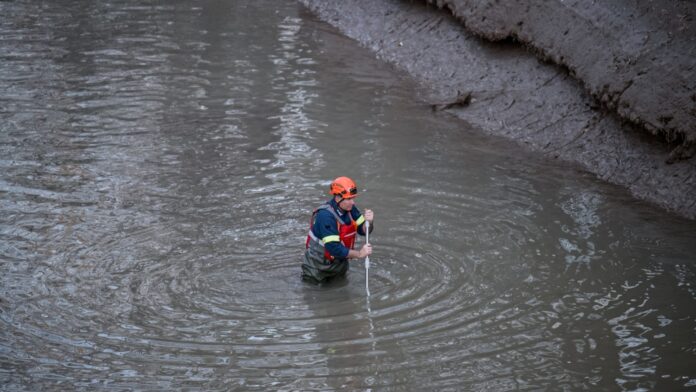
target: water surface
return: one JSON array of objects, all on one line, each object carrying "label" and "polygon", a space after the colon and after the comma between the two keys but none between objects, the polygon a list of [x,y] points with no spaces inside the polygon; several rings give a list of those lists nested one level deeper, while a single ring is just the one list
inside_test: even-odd
[{"label": "water surface", "polygon": [[[538,158],[513,143],[488,137],[443,113],[434,113],[416,98],[421,91],[404,76],[314,18],[295,2],[139,2],[122,0],[92,3],[66,1],[0,2],[0,328],[0,386],[4,390],[434,390],[672,390],[696,386],[695,278],[696,224],[632,199],[624,190],[598,181],[575,167]],[[362,190],[357,205],[376,211],[369,298],[366,294],[364,264],[355,262],[346,279],[318,287],[300,280],[301,255],[311,210],[324,201],[331,177],[351,175]]]}]

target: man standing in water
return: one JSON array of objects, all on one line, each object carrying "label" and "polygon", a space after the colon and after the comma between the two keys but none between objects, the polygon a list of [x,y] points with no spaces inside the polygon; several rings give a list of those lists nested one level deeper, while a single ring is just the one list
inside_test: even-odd
[{"label": "man standing in water", "polygon": [[354,199],[357,195],[357,188],[353,180],[347,177],[338,177],[331,183],[330,194],[334,197],[314,211],[311,219],[302,269],[303,278],[320,282],[336,276],[343,276],[349,269],[349,258],[363,258],[369,256],[372,252],[371,245],[366,244],[358,251],[353,249],[355,242],[356,234],[365,235],[365,221],[369,222],[369,230],[372,231],[373,227],[372,223],[374,215],[372,210],[366,209],[363,216],[355,205]]}]

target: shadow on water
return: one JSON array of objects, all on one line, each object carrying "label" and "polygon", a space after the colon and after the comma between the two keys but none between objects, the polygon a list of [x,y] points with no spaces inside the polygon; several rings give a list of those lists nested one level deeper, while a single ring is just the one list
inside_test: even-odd
[{"label": "shadow on water", "polygon": [[320,284],[305,282],[302,289],[304,300],[315,321],[311,340],[317,342],[321,359],[317,364],[322,366],[315,372],[322,377],[305,379],[302,383],[292,385],[303,389],[365,389],[410,385],[408,373],[386,369],[383,364],[395,360],[401,351],[391,342],[384,343],[388,350],[383,349],[376,332],[374,317],[371,307],[371,299],[364,290],[364,280],[359,275],[364,274],[364,270],[358,270],[355,266],[348,276]]}]

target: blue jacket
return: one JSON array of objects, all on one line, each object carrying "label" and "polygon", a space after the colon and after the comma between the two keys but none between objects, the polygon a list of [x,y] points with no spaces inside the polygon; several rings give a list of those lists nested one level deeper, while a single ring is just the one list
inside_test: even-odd
[{"label": "blue jacket", "polygon": [[[338,236],[339,232],[335,217],[327,210],[320,209],[317,213],[314,221],[312,225],[312,231],[317,238],[322,240],[329,236]],[[345,225],[350,223],[349,213],[358,225],[357,230],[358,234],[365,236],[364,225],[365,220],[359,209],[355,206],[348,212],[341,209],[332,197],[327,203],[333,208],[336,213],[342,220]],[[349,249],[343,245],[340,241],[331,241],[324,244],[327,251],[335,258],[347,258]],[[372,226],[369,230],[372,231]]]}]

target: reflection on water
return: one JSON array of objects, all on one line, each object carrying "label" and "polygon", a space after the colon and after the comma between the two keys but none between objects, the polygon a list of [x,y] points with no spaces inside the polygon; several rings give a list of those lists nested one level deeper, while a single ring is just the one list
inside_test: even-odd
[{"label": "reflection on water", "polygon": [[[61,2],[0,2],[0,353],[0,384],[3,390],[270,390],[354,389],[439,390],[674,390],[696,385],[694,341],[696,225],[631,199],[623,190],[601,183],[571,167],[537,159],[505,141],[485,137],[442,113],[433,113],[412,98],[418,93],[403,77],[290,2],[176,2],[154,5],[121,0],[107,3]],[[356,178],[362,192],[357,204],[377,211],[368,299],[362,262],[355,263],[346,279],[318,287],[300,281],[300,259],[310,211],[325,199],[329,180],[341,174]]]}]

